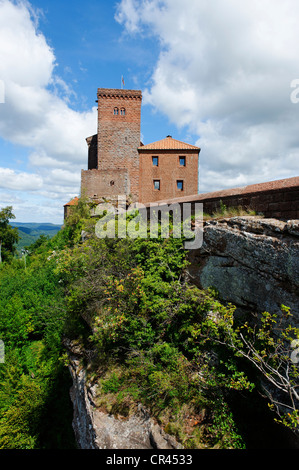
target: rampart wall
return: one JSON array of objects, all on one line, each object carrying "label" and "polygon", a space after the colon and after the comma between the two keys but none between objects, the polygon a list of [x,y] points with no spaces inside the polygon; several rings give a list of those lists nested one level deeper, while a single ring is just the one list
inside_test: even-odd
[{"label": "rampart wall", "polygon": [[[158,201],[156,204],[169,204],[177,203],[181,204],[189,202],[194,203],[203,203],[203,209],[204,213],[211,214],[220,208],[221,203],[228,207],[241,207],[254,210],[258,213],[262,214],[267,218],[274,218],[283,220],[294,219],[299,219],[299,177],[284,179],[242,187],[201,194],[179,198]],[[145,205],[149,207],[150,203]]]},{"label": "rampart wall", "polygon": [[127,169],[118,169],[100,170],[95,169],[91,170],[81,170],[81,185],[85,192],[81,195],[92,198],[110,198],[117,195],[128,194],[130,191],[130,183]]}]

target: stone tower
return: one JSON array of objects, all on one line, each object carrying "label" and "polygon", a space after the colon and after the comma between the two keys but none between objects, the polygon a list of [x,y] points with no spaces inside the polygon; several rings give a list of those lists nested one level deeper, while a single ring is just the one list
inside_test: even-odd
[{"label": "stone tower", "polygon": [[88,159],[88,171],[82,171],[81,182],[81,189],[88,197],[103,197],[107,198],[122,194],[131,195],[132,201],[138,201],[139,195],[139,157],[141,112],[142,94],[140,90],[107,89],[99,88],[97,93],[98,111],[98,135],[86,138],[89,150]]}]

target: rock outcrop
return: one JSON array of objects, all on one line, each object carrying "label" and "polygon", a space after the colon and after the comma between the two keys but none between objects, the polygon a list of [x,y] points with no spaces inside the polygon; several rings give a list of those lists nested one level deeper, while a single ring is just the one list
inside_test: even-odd
[{"label": "rock outcrop", "polygon": [[73,420],[73,427],[78,448],[83,449],[182,449],[183,447],[171,436],[165,433],[161,427],[150,417],[146,410],[139,404],[137,413],[129,417],[117,417],[109,414],[98,409],[95,403],[95,399],[97,392],[97,386],[88,383],[86,371],[81,365],[80,358],[70,353],[69,355],[70,363],[69,368],[73,381],[73,385],[70,393],[73,404],[74,411]]},{"label": "rock outcrop", "polygon": [[274,219],[266,219],[248,216],[217,220],[210,220],[204,224],[202,247],[196,250],[191,250],[189,254],[191,265],[189,269],[190,280],[201,288],[213,287],[217,289],[222,299],[232,303],[241,311],[247,310],[255,312],[267,311],[271,313],[280,313],[281,303],[290,308],[293,318],[293,324],[299,325],[299,220],[285,222]]},{"label": "rock outcrop", "polygon": [[[229,219],[211,220],[204,224],[203,243],[201,248],[189,252],[190,265],[188,269],[190,280],[200,288],[216,287],[222,300],[233,303],[239,311],[280,313],[281,303],[290,308],[294,325],[298,327],[299,321],[299,221],[295,220],[286,222],[256,217],[234,217]],[[70,363],[69,367],[73,382],[71,397],[74,409],[73,426],[78,447],[82,449],[181,449],[182,447],[173,437],[165,433],[162,429],[140,404],[136,413],[126,417],[114,416],[96,407],[97,386],[89,383],[85,369],[81,366],[80,353],[68,344]]]}]

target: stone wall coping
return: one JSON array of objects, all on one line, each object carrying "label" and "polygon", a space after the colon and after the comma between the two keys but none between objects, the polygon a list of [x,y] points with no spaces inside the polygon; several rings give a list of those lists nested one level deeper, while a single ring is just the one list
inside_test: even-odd
[{"label": "stone wall coping", "polygon": [[189,202],[200,202],[228,197],[239,196],[251,195],[255,193],[260,193],[273,191],[290,190],[298,188],[299,190],[299,176],[290,178],[272,181],[268,182],[249,185],[242,187],[227,189],[211,192],[197,194],[190,196],[158,201],[144,204],[146,207],[150,207],[156,205],[180,203]]},{"label": "stone wall coping", "polygon": [[97,95],[99,97],[118,97],[125,98],[127,97],[132,98],[141,98],[142,96],[142,91],[140,90],[119,89],[114,89],[98,88]]}]

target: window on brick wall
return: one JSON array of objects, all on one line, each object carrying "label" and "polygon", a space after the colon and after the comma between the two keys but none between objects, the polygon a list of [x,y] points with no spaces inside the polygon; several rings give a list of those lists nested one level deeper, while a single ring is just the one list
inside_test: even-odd
[{"label": "window on brick wall", "polygon": [[114,110],[114,115],[118,115],[119,113],[119,111],[117,107],[115,107]]},{"label": "window on brick wall", "polygon": [[120,113],[121,115],[125,116],[126,112],[125,108],[121,108]]},{"label": "window on brick wall", "polygon": [[179,165],[182,166],[186,166],[186,157],[182,156],[180,156],[179,159]]},{"label": "window on brick wall", "polygon": [[183,180],[177,180],[177,189],[183,191],[184,187]]},{"label": "window on brick wall", "polygon": [[153,156],[152,159],[153,166],[158,166],[159,162],[159,157],[157,156]]},{"label": "window on brick wall", "polygon": [[156,190],[160,190],[160,180],[154,180],[154,189]]}]

